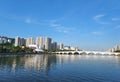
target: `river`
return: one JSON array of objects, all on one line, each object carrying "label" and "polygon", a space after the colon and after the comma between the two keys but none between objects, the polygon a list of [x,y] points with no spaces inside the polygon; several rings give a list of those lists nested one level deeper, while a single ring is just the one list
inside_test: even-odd
[{"label": "river", "polygon": [[120,82],[120,57],[118,56],[108,56],[90,55],[30,55],[24,54],[26,55],[12,55],[0,56],[0,82]]}]

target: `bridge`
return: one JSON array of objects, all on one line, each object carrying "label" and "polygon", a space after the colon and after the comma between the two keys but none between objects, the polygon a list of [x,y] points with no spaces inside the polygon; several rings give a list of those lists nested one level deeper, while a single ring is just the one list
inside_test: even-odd
[{"label": "bridge", "polygon": [[66,54],[71,55],[69,54],[80,55],[85,55],[83,54],[92,55],[110,55],[119,56],[120,54],[120,53],[110,52],[106,51],[102,52],[104,51],[58,51],[53,53],[58,54]]}]

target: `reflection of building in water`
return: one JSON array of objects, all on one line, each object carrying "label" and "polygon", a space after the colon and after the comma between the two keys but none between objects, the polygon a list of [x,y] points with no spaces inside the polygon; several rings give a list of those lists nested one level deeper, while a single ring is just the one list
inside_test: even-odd
[{"label": "reflection of building in water", "polygon": [[37,55],[35,56],[34,54],[33,56],[29,56],[25,58],[25,63],[24,67],[27,69],[33,68],[37,70],[40,70],[41,66],[43,62],[43,55]]},{"label": "reflection of building in water", "polygon": [[57,60],[59,64],[63,64],[63,59],[62,55],[58,55],[57,58]]},{"label": "reflection of building in water", "polygon": [[36,55],[34,61],[34,68],[40,70],[41,67],[43,63],[43,55],[39,56],[40,55]]},{"label": "reflection of building in water", "polygon": [[48,59],[48,55],[44,55],[44,59],[43,57],[44,61],[43,59],[44,63],[43,62],[44,65],[44,69],[48,68],[47,67]]},{"label": "reflection of building in water", "polygon": [[15,74],[16,70],[16,65],[17,67],[16,63],[16,59],[14,59],[12,65],[12,72],[14,72]]},{"label": "reflection of building in water", "polygon": [[42,70],[45,74],[48,73],[51,68],[55,67],[57,61],[56,56],[57,55],[25,55],[23,56],[16,56],[4,57],[2,58],[1,56],[0,60],[0,64],[3,68],[3,66],[7,68],[9,65],[11,72],[13,72],[14,73],[18,71],[19,68],[20,70],[22,66],[22,69],[29,70],[27,71],[33,70],[34,71],[38,71]]},{"label": "reflection of building in water", "polygon": [[78,56],[72,55],[58,55],[57,58],[58,62],[61,64],[65,63],[63,62],[70,63],[71,63],[80,58],[76,57]]},{"label": "reflection of building in water", "polygon": [[39,69],[44,68],[44,71],[47,72],[49,71],[51,67],[53,67],[56,63],[57,62],[56,57],[55,55],[32,55],[34,56],[29,56],[25,57],[25,64],[24,65],[25,69],[29,69],[34,68],[36,70],[41,70]]},{"label": "reflection of building in water", "polygon": [[57,63],[57,59],[56,55],[44,55],[44,69],[45,73],[49,73],[48,72],[51,68],[55,67],[56,63]]}]

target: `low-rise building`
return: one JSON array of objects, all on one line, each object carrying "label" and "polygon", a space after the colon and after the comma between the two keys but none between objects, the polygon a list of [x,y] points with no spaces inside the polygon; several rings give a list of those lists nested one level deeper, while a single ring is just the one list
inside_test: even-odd
[{"label": "low-rise building", "polygon": [[70,50],[70,46],[64,46],[64,50]]},{"label": "low-rise building", "polygon": [[12,38],[9,38],[4,36],[0,36],[0,44],[9,43],[10,43],[14,44],[14,40],[16,39]]}]

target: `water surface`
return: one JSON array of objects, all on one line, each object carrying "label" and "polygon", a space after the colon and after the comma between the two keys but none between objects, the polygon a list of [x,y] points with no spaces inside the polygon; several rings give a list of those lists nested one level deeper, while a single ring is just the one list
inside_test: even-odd
[{"label": "water surface", "polygon": [[120,82],[120,57],[116,56],[105,56],[87,55],[9,55],[5,56],[0,56],[0,82]]}]

